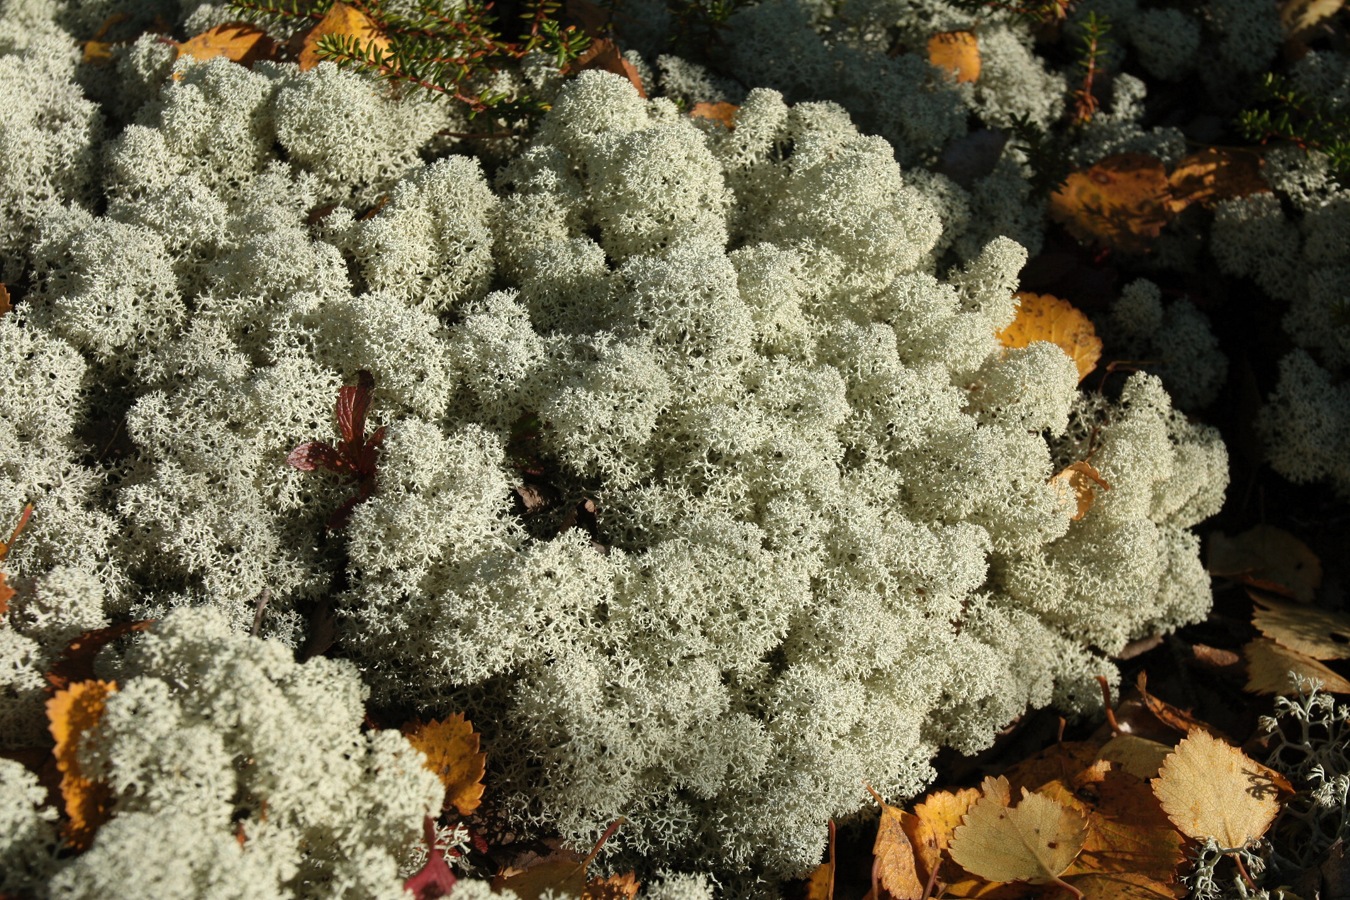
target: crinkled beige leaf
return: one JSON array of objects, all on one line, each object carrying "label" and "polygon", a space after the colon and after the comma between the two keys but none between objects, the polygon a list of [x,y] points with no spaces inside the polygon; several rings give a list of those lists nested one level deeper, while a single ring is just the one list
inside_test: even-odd
[{"label": "crinkled beige leaf", "polygon": [[1087,820],[1079,811],[1071,809],[1048,797],[1023,790],[1019,806],[1008,806],[1008,780],[1001,778],[966,814],[963,825],[955,830],[949,850],[952,859],[968,871],[985,879],[1002,882],[1019,881],[1041,884],[1056,882],[1082,849],[1087,837]]},{"label": "crinkled beige leaf", "polygon": [[1313,606],[1285,603],[1263,597],[1259,599],[1253,613],[1253,624],[1263,635],[1289,649],[1306,656],[1321,660],[1350,658],[1350,615]]},{"label": "crinkled beige leaf", "polygon": [[1344,6],[1344,0],[1282,0],[1279,11],[1281,24],[1287,38],[1292,41],[1300,42],[1312,39],[1314,30],[1324,21],[1337,13]]},{"label": "crinkled beige leaf", "polygon": [[1173,747],[1132,734],[1120,734],[1111,738],[1099,751],[1099,757],[1117,764],[1125,771],[1141,779],[1148,780],[1156,776],[1166,758],[1173,751]]},{"label": "crinkled beige leaf", "polygon": [[977,38],[974,33],[967,31],[952,31],[935,34],[928,40],[927,49],[929,62],[934,66],[945,70],[953,75],[958,83],[967,83],[977,81],[981,71],[981,57]]},{"label": "crinkled beige leaf", "polygon": [[1318,661],[1266,639],[1258,639],[1245,645],[1244,650],[1248,665],[1248,678],[1246,689],[1252,692],[1270,695],[1288,695],[1296,691],[1295,673],[1305,679],[1316,679],[1322,683],[1322,689],[1331,693],[1350,694],[1350,681]]},{"label": "crinkled beige leaf", "polygon": [[1224,849],[1238,848],[1263,835],[1279,811],[1278,788],[1264,769],[1236,748],[1201,731],[1191,732],[1168,757],[1153,784],[1153,791],[1170,819],[1183,834],[1195,840],[1214,839]]},{"label": "crinkled beige leaf", "polygon": [[874,859],[874,881],[897,900],[918,900],[923,893],[923,886],[917,876],[915,853],[902,824],[900,810],[885,803],[879,794],[869,787],[868,788],[882,810],[873,849]]},{"label": "crinkled beige leaf", "polygon": [[485,754],[479,752],[480,738],[462,713],[457,713],[442,721],[417,722],[403,730],[410,743],[425,755],[427,766],[439,777],[446,788],[445,806],[454,805],[461,815],[467,815],[478,808],[484,790]]},{"label": "crinkled beige leaf", "polygon": [[1311,602],[1322,579],[1322,568],[1317,556],[1306,544],[1287,531],[1269,525],[1258,525],[1232,538],[1220,532],[1210,537],[1207,567],[1211,574],[1230,577],[1242,577],[1259,582],[1273,582],[1288,589],[1292,596],[1303,602]]},{"label": "crinkled beige leaf", "polygon": [[1017,294],[1019,305],[1015,319],[997,336],[1003,346],[1013,348],[1024,347],[1036,341],[1045,341],[1056,344],[1073,360],[1079,372],[1080,381],[1093,370],[1100,358],[1102,345],[1089,318],[1070,303],[1048,294],[1022,293]]}]

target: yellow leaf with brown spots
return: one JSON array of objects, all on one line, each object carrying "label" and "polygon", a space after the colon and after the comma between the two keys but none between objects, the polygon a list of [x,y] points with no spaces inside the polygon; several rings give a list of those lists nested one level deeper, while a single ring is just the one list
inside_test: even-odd
[{"label": "yellow leaf with brown spots", "polygon": [[1025,347],[1036,341],[1045,341],[1056,344],[1073,360],[1079,372],[1080,381],[1094,369],[1101,355],[1102,344],[1089,318],[1070,303],[1052,295],[1021,292],[1016,295],[1019,301],[1016,318],[997,336],[1003,346],[1013,348]]},{"label": "yellow leaf with brown spots", "polygon": [[62,830],[64,839],[75,849],[87,849],[97,830],[109,817],[111,792],[107,784],[87,777],[80,767],[78,753],[83,740],[101,721],[107,699],[118,689],[115,682],[95,680],[76,682],[52,695],[46,705],[50,731],[55,741],[53,752],[57,768],[62,774],[60,788],[65,808],[66,818]]},{"label": "yellow leaf with brown spots", "polygon": [[404,728],[404,733],[410,743],[425,755],[427,766],[440,778],[446,789],[445,806],[453,805],[461,815],[467,815],[478,808],[484,789],[482,779],[485,773],[485,754],[480,752],[480,735],[475,732],[463,713],[457,713],[442,721],[418,722]]}]

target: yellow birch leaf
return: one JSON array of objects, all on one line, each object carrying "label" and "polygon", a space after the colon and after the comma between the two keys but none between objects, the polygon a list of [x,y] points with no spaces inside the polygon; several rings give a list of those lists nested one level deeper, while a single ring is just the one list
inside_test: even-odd
[{"label": "yellow birch leaf", "polygon": [[826,860],[815,869],[808,878],[805,888],[806,900],[832,900],[833,896],[836,864],[835,850],[836,834],[836,826],[832,819],[828,824],[829,832]]},{"label": "yellow birch leaf", "polygon": [[1135,735],[1121,734],[1111,738],[1099,751],[1099,758],[1110,761],[1120,766],[1122,770],[1140,779],[1147,780],[1156,777],[1165,759],[1172,752],[1173,747]]},{"label": "yellow birch leaf", "polygon": [[952,859],[972,874],[991,881],[1003,882],[1022,881],[1034,884],[1062,884],[1060,877],[1081,850],[1087,838],[1087,821],[1083,814],[1048,797],[1023,789],[1019,806],[1011,806],[1007,779],[986,779],[984,796],[971,807],[962,825],[955,830],[949,850]]},{"label": "yellow birch leaf", "polygon": [[1097,488],[1110,491],[1110,486],[1102,477],[1099,471],[1085,461],[1076,461],[1051,477],[1050,482],[1066,505],[1075,509],[1070,521],[1079,521],[1085,517],[1095,502]]},{"label": "yellow birch leaf", "polygon": [[928,57],[931,64],[952,74],[958,83],[969,83],[977,80],[981,70],[981,57],[976,36],[970,31],[953,31],[935,34],[929,40],[927,46]]},{"label": "yellow birch leaf", "polygon": [[1248,679],[1245,690],[1266,695],[1289,695],[1296,690],[1295,674],[1307,679],[1316,679],[1322,683],[1322,690],[1332,693],[1350,694],[1350,681],[1316,660],[1282,646],[1271,640],[1258,639],[1247,644],[1243,649],[1248,665]]},{"label": "yellow birch leaf", "polygon": [[66,689],[57,691],[46,703],[50,731],[55,741],[53,752],[57,768],[62,774],[60,786],[67,818],[63,825],[63,837],[75,849],[87,849],[97,830],[109,817],[111,791],[106,783],[86,777],[79,766],[78,753],[82,740],[101,720],[108,697],[117,690],[116,682],[89,680],[72,684]]},{"label": "yellow birch leaf", "polygon": [[1184,835],[1196,840],[1214,839],[1223,849],[1236,849],[1262,836],[1279,811],[1278,788],[1263,767],[1234,747],[1202,731],[1194,730],[1170,754],[1153,784],[1153,791],[1169,818]]},{"label": "yellow birch leaf", "polygon": [[1344,0],[1284,0],[1280,4],[1280,21],[1287,40],[1294,45],[1301,44],[1313,38],[1315,30],[1324,21],[1337,13],[1344,4]]},{"label": "yellow birch leaf", "polygon": [[1021,292],[1016,295],[1020,301],[1015,319],[998,336],[1002,345],[1011,348],[1025,347],[1036,341],[1045,341],[1056,344],[1073,360],[1078,369],[1080,382],[1095,367],[1101,355],[1102,345],[1089,318],[1069,303],[1052,295]]},{"label": "yellow birch leaf", "polygon": [[1208,206],[1221,201],[1271,191],[1261,173],[1263,162],[1259,155],[1250,151],[1207,148],[1182,158],[1168,178],[1170,190],[1169,208],[1175,215],[1196,202]]},{"label": "yellow birch leaf", "polygon": [[404,733],[410,743],[425,755],[427,766],[439,777],[446,788],[445,806],[454,805],[461,815],[467,815],[478,808],[484,789],[482,779],[485,773],[485,754],[479,752],[480,738],[462,713],[457,713],[442,721],[418,722],[404,728]]},{"label": "yellow birch leaf", "polygon": [[1283,603],[1261,596],[1253,612],[1253,625],[1266,637],[1293,651],[1317,660],[1350,659],[1350,615],[1317,607]]},{"label": "yellow birch leaf", "polygon": [[689,113],[691,117],[717,122],[731,130],[735,128],[735,118],[739,108],[736,104],[725,102],[712,103],[706,102],[698,102],[692,107]]},{"label": "yellow birch leaf", "polygon": [[1087,169],[1071,173],[1050,198],[1049,213],[1053,220],[1064,225],[1073,236],[1084,243],[1095,244],[1134,254],[1144,254],[1171,218],[1169,181],[1163,163],[1154,157],[1138,153],[1123,153],[1107,157]]},{"label": "yellow birch leaf", "polygon": [[388,51],[389,41],[380,29],[364,12],[339,0],[335,1],[322,19],[303,36],[298,57],[300,71],[308,71],[319,64],[318,42],[322,38],[329,35],[345,35],[356,39],[363,49],[373,46],[383,53]]},{"label": "yellow birch leaf", "polygon": [[953,832],[961,823],[962,818],[981,795],[978,789],[968,788],[954,792],[940,791],[928,795],[923,802],[915,805],[913,813],[902,813],[902,826],[913,848],[916,862],[916,873],[920,881],[926,884],[941,866],[943,853],[949,846]]},{"label": "yellow birch leaf", "polygon": [[900,810],[885,803],[876,791],[870,787],[866,788],[876,800],[881,809],[881,816],[873,849],[874,858],[873,883],[880,886],[896,900],[918,900],[924,893],[923,884],[918,880],[914,849],[902,825]]},{"label": "yellow birch leaf", "polygon": [[232,22],[213,27],[178,45],[176,58],[189,56],[202,61],[223,57],[244,65],[250,65],[255,61],[274,57],[278,46],[260,27],[244,22]]},{"label": "yellow birch leaf", "polygon": [[9,293],[6,286],[0,283],[0,318],[13,309]]}]

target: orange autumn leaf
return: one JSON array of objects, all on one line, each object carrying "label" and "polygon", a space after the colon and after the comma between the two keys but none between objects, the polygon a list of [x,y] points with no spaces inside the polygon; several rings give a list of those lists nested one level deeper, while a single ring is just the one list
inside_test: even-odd
[{"label": "orange autumn leaf", "polygon": [[1080,242],[1098,245],[1133,254],[1144,254],[1171,218],[1169,181],[1163,163],[1154,157],[1138,153],[1123,153],[1107,157],[1087,169],[1071,173],[1060,188],[1050,198],[1049,210],[1051,218],[1062,225]]},{"label": "orange autumn leaf", "polygon": [[1265,639],[1257,639],[1247,644],[1243,649],[1248,665],[1248,679],[1245,690],[1257,693],[1271,695],[1292,695],[1297,689],[1294,675],[1321,682],[1321,690],[1332,693],[1350,694],[1350,682],[1321,662],[1282,646],[1274,641]]},{"label": "orange autumn leaf", "polygon": [[1223,735],[1211,726],[1194,717],[1190,713],[1151,695],[1147,690],[1147,672],[1140,672],[1136,680],[1136,687],[1146,708],[1160,722],[1175,731],[1184,735],[1196,730],[1202,731],[1219,739],[1223,739]]},{"label": "orange autumn leaf", "polygon": [[835,849],[836,835],[836,826],[832,819],[828,824],[829,831],[826,860],[815,869],[807,879],[805,891],[806,900],[833,900],[836,863]]},{"label": "orange autumn leaf", "polygon": [[247,66],[258,60],[274,58],[278,48],[276,42],[257,26],[244,22],[232,22],[213,27],[178,45],[177,58],[187,56],[204,61],[220,56]]},{"label": "orange autumn leaf", "polygon": [[1039,792],[1070,808],[1076,809],[1087,819],[1087,837],[1078,856],[1065,872],[1065,876],[1109,872],[1141,873],[1155,880],[1168,881],[1184,859],[1182,838],[1163,812],[1147,781],[1111,767],[1102,778],[1086,791],[1058,781],[1043,786]]},{"label": "orange autumn leaf", "polygon": [[625,873],[613,875],[606,878],[594,878],[589,881],[582,896],[582,900],[634,900],[641,887],[634,872]]},{"label": "orange autumn leaf", "polygon": [[871,793],[881,809],[881,816],[873,848],[874,861],[872,873],[873,897],[881,897],[880,888],[896,900],[918,900],[924,893],[923,884],[918,880],[914,850],[902,825],[900,810],[887,804],[875,790],[867,785],[867,790]]},{"label": "orange autumn leaf", "polygon": [[970,31],[953,31],[935,34],[927,42],[928,61],[934,66],[945,70],[953,75],[958,83],[969,83],[977,80],[981,70],[981,59],[977,37]]},{"label": "orange autumn leaf", "polygon": [[9,293],[5,285],[0,284],[0,318],[13,309]]},{"label": "orange autumn leaf", "polygon": [[691,117],[717,122],[729,129],[735,129],[735,117],[739,107],[734,104],[726,102],[711,103],[707,102],[698,102],[692,107],[689,113]]},{"label": "orange autumn leaf", "polygon": [[0,563],[6,559],[15,541],[28,524],[34,508],[32,503],[27,503],[20,514],[18,521],[12,530],[9,539],[0,543]]},{"label": "orange autumn leaf", "polygon": [[411,744],[425,755],[427,766],[440,778],[446,789],[445,806],[454,805],[461,815],[467,815],[478,808],[484,789],[482,779],[485,773],[486,754],[479,752],[480,738],[461,712],[440,721],[413,724],[405,729],[405,735]]},{"label": "orange autumn leaf", "polygon": [[1198,203],[1209,206],[1220,201],[1271,191],[1261,173],[1263,162],[1259,156],[1249,151],[1208,148],[1184,157],[1176,166],[1168,179],[1171,196],[1168,204],[1172,214],[1178,214],[1190,205]]},{"label": "orange autumn leaf", "polygon": [[91,680],[74,683],[67,689],[59,691],[47,702],[46,709],[51,733],[55,741],[53,752],[58,770],[62,776],[60,787],[66,814],[62,835],[70,845],[78,849],[88,848],[98,828],[108,819],[111,793],[107,784],[85,777],[78,760],[78,753],[82,740],[101,720],[108,697],[118,689],[115,682]]},{"label": "orange autumn leaf", "polygon": [[320,39],[326,36],[346,36],[356,39],[363,49],[373,46],[383,54],[388,51],[389,41],[376,24],[364,12],[339,0],[336,0],[318,23],[301,37],[298,59],[300,71],[307,71],[317,66],[320,61],[318,46]]},{"label": "orange autumn leaf", "polygon": [[1050,478],[1050,483],[1062,497],[1066,505],[1075,509],[1070,521],[1081,521],[1092,508],[1096,498],[1096,488],[1103,490],[1110,490],[1110,486],[1095,468],[1085,461],[1076,461]]},{"label": "orange autumn leaf", "polygon": [[[24,506],[18,521],[13,529],[8,540],[0,543],[0,562],[4,561],[15,541],[26,526],[31,517],[33,509],[33,504],[29,503]],[[16,591],[8,585],[6,573],[0,571],[0,616],[4,616],[8,610],[9,603]],[[0,300],[7,304],[8,296],[4,291],[3,285],[0,285]],[[6,305],[0,308],[0,316],[9,309]]]},{"label": "orange autumn leaf", "polygon": [[[543,857],[530,851],[502,870],[492,879],[491,888],[496,894],[510,889],[522,900],[536,900],[549,891],[556,895],[568,894],[588,900],[612,900],[610,896],[598,894],[592,897],[588,892],[597,880],[588,880],[587,873],[590,864],[624,820],[620,818],[611,823],[588,854],[584,856],[553,841],[546,841],[553,849]],[[620,883],[604,887],[596,886],[596,891],[625,888],[629,877],[625,877]]]},{"label": "orange autumn leaf", "polygon": [[89,65],[107,65],[113,61],[112,49],[117,42],[104,40],[108,33],[114,27],[127,21],[131,18],[127,12],[114,12],[104,20],[92,38],[82,43],[82,63]]},{"label": "orange autumn leaf", "polygon": [[1101,355],[1102,345],[1089,318],[1071,304],[1052,295],[1021,292],[1016,295],[1020,301],[1015,319],[998,336],[1002,345],[1011,348],[1025,347],[1036,341],[1046,341],[1056,344],[1072,359],[1078,369],[1080,382],[1092,371]]}]

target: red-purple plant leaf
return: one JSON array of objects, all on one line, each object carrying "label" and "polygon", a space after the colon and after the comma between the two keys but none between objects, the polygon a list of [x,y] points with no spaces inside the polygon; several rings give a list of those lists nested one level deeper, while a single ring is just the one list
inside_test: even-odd
[{"label": "red-purple plant leaf", "polygon": [[350,444],[360,444],[365,442],[365,421],[369,408],[374,382],[373,375],[365,369],[358,371],[358,384],[354,386],[344,386],[339,392],[336,410],[339,429],[344,442]]},{"label": "red-purple plant leaf", "polygon": [[422,868],[407,879],[404,884],[404,890],[412,892],[416,900],[432,900],[448,895],[458,880],[446,862],[444,851],[437,847],[434,819],[427,817],[424,824],[428,849],[427,861]]},{"label": "red-purple plant leaf", "polygon": [[312,441],[296,447],[288,456],[286,460],[287,464],[302,471],[313,471],[321,467],[339,474],[347,471],[347,464],[338,448],[326,443]]}]

